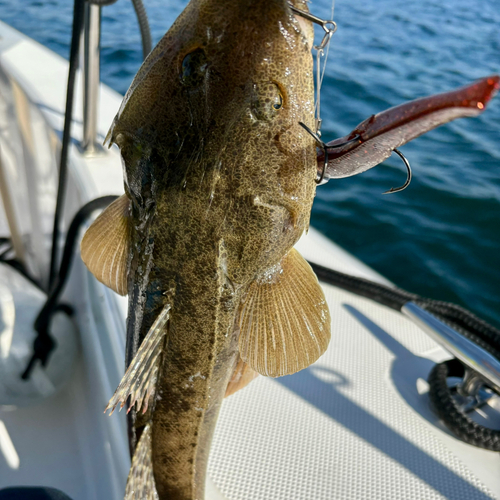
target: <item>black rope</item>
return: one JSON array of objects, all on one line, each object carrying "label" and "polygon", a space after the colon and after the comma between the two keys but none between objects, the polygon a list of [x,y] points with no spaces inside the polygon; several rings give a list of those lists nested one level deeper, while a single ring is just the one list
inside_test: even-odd
[{"label": "black rope", "polygon": [[493,451],[500,451],[500,430],[490,429],[477,423],[461,410],[447,384],[447,377],[464,377],[464,366],[456,358],[436,365],[435,365],[430,374],[428,379],[429,385],[429,398],[436,412],[446,426],[456,435],[461,439],[469,444]]},{"label": "black rope", "polygon": [[117,196],[105,196],[91,201],[82,207],[76,214],[71,223],[66,239],[61,265],[58,273],[53,283],[51,290],[47,299],[36,319],[34,325],[37,335],[34,342],[34,352],[26,368],[21,377],[25,380],[28,379],[37,361],[41,362],[42,366],[46,366],[49,356],[56,346],[55,340],[51,336],[49,331],[51,320],[56,311],[61,311],[71,315],[71,309],[68,305],[58,303],[62,291],[68,277],[74,253],[75,245],[80,230],[82,226],[88,218],[95,210],[104,208],[117,198]]},{"label": "black rope", "polygon": [[[311,267],[315,272],[319,280],[372,300],[399,312],[407,302],[412,301],[500,360],[500,330],[479,318],[469,311],[455,304],[434,300],[417,295],[395,287],[390,287],[361,278],[348,275],[310,262]],[[457,359],[452,362],[446,362],[436,365],[429,375],[429,396],[438,414],[446,426],[459,438],[470,444],[494,451],[500,451],[500,432],[477,424],[463,412],[455,401],[446,381],[447,377],[456,376],[458,365],[463,366]]]},{"label": "black rope", "polygon": [[14,259],[0,259],[1,263],[8,265],[14,269],[22,275],[29,281],[39,289],[45,293],[46,290],[42,287],[41,283],[36,280],[27,270],[22,263],[17,260],[18,259],[12,258]]},{"label": "black rope", "polygon": [[0,237],[0,261],[1,261],[5,260],[7,255],[11,252],[13,251],[12,243],[11,242],[10,238],[4,237]]},{"label": "black rope", "polygon": [[351,292],[365,297],[398,311],[409,301],[414,302],[421,307],[456,329],[465,336],[473,341],[480,340],[489,344],[489,348],[500,349],[500,330],[489,324],[464,308],[454,304],[423,297],[396,287],[390,287],[364,279],[345,274],[310,262],[312,268],[320,280]]},{"label": "black rope", "polygon": [[71,138],[71,128],[76,74],[78,66],[80,41],[84,20],[84,0],[74,0],[74,7],[72,33],[69,62],[69,69],[67,90],[65,116],[63,132],[59,172],[58,188],[56,206],[53,229],[51,257],[49,275],[49,291],[55,279],[55,275],[58,262],[58,244],[60,232],[60,224],[66,191],[67,169],[69,147]]}]

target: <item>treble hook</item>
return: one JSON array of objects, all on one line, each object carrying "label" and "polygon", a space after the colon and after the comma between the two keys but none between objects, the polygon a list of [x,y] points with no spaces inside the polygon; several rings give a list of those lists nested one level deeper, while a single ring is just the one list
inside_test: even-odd
[{"label": "treble hook", "polygon": [[315,181],[318,186],[323,181],[328,163],[328,149],[340,148],[346,145],[359,140],[361,136],[358,134],[352,139],[340,144],[336,145],[328,145],[320,138],[318,134],[314,132],[306,125],[302,122],[299,122],[299,125],[303,127],[316,141],[321,149],[323,149],[324,154],[324,158],[323,167],[321,173],[320,178]]},{"label": "treble hook", "polygon": [[409,162],[406,158],[398,149],[394,149],[393,151],[397,154],[398,154],[405,164],[405,165],[407,169],[407,178],[404,184],[401,186],[397,188],[392,188],[389,190],[381,194],[389,194],[399,192],[407,188],[410,183],[412,179],[412,172],[411,167]]}]

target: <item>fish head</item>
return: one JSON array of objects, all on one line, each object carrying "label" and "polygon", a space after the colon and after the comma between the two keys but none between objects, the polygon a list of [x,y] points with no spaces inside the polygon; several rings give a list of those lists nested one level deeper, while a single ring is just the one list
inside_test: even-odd
[{"label": "fish head", "polygon": [[[312,23],[291,13],[290,4],[307,11],[305,0],[192,0],[144,63],[127,93],[109,134],[110,139],[121,148],[125,166],[125,184],[132,201],[144,209],[159,204],[166,189],[197,193],[206,199],[206,204],[217,219],[217,206],[238,241],[233,253],[240,255],[259,238],[263,256],[254,251],[251,258],[260,261],[253,268],[259,268],[294,244],[308,224],[314,196],[317,160],[314,139],[300,126],[299,121],[314,129],[314,90],[311,48],[313,36]],[[276,248],[276,254],[269,255],[269,246]]]}]

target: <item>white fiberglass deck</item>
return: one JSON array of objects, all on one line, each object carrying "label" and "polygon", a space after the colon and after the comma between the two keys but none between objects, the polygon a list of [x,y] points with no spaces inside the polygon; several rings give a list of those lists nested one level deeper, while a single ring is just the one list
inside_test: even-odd
[{"label": "white fiberglass deck", "polygon": [[[425,381],[434,361],[446,358],[445,352],[399,313],[330,286],[324,286],[332,317],[332,340],[328,351],[311,367],[295,375],[278,379],[257,378],[248,388],[225,400],[216,432],[209,467],[211,477],[227,500],[438,499],[478,499],[498,498],[500,490],[499,455],[461,443],[445,431],[429,408]],[[60,393],[36,405],[24,408],[0,407],[0,488],[13,485],[42,485],[60,488],[75,500],[121,500],[129,465],[123,413],[107,417],[102,412],[123,372],[126,301],[95,281],[79,262],[73,268],[65,299],[76,305],[81,351],[72,376]],[[67,64],[46,49],[0,24],[0,69],[24,91],[30,104],[59,136],[62,125]],[[71,152],[71,180],[68,215],[89,198],[121,191],[121,166],[116,150],[99,160],[85,160],[74,146]],[[297,246],[305,258],[341,271],[383,281],[378,275],[313,230]],[[103,137],[120,103],[120,96],[102,87],[100,133]],[[21,157],[9,141],[15,133],[5,115],[0,115],[0,150],[10,147],[12,164]],[[17,213],[28,232],[37,216],[50,218],[53,205],[40,203],[40,214],[24,212],[18,202]],[[54,190],[54,173],[46,190]],[[10,80],[2,85],[12,88]]]}]

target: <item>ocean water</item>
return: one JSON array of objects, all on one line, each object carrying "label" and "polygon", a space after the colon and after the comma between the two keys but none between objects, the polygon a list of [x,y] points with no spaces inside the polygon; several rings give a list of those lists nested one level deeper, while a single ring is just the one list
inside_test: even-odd
[{"label": "ocean water", "polygon": [[[395,154],[382,165],[355,177],[332,181],[318,189],[312,215],[312,225],[401,287],[421,295],[462,304],[487,320],[500,326],[500,95],[480,117],[459,120],[433,131],[401,148],[412,164],[414,177],[410,187],[401,193],[382,196],[383,191],[403,183],[406,175],[404,166]],[[500,72],[500,4],[495,0],[337,0],[334,17],[339,29],[332,39],[322,92],[323,138],[327,141],[346,134],[368,116],[405,101],[452,89],[487,75]],[[126,91],[141,62],[140,34],[130,1],[120,0],[103,10],[102,55],[102,80],[122,94]],[[0,0],[0,18],[65,57],[69,54],[72,7],[70,0]],[[154,43],[159,40],[187,2],[179,0],[144,0],[150,19]],[[330,18],[331,0],[316,0],[311,3],[311,10],[320,17]]]}]

